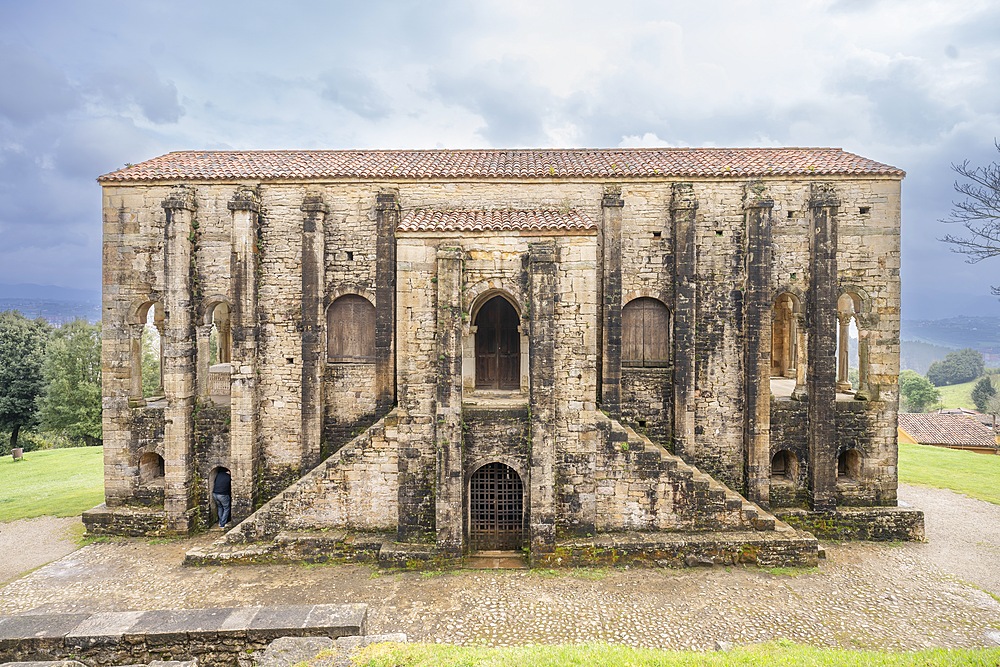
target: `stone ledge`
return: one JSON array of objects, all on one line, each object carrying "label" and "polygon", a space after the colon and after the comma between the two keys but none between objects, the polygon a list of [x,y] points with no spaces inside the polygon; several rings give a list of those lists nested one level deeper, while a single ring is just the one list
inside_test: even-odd
[{"label": "stone ledge", "polygon": [[85,526],[87,536],[124,536],[135,537],[160,535],[166,533],[166,515],[162,508],[140,508],[124,506],[118,507],[109,507],[104,503],[82,513],[82,519]]},{"label": "stone ledge", "polygon": [[62,660],[71,656],[87,664],[126,664],[149,663],[155,660],[198,659],[205,665],[235,665],[239,656],[247,650],[262,649],[276,638],[286,636],[323,636],[331,639],[364,634],[367,614],[367,604],[343,604],[339,605],[303,605],[299,606],[105,612],[90,614],[39,614],[0,618],[0,661],[43,661]]},{"label": "stone ledge", "polygon": [[842,507],[830,512],[816,512],[798,508],[776,509],[772,512],[782,520],[797,528],[810,531],[820,539],[835,540],[896,541],[925,541],[924,516],[922,511],[906,507]]},{"label": "stone ledge", "polygon": [[555,552],[534,558],[532,566],[643,565],[657,567],[676,567],[714,565],[752,564],[764,567],[810,567],[818,564],[819,548],[817,539],[807,532],[799,531],[779,522],[774,531],[693,533],[640,532],[599,534],[593,538],[564,540],[557,543]]}]

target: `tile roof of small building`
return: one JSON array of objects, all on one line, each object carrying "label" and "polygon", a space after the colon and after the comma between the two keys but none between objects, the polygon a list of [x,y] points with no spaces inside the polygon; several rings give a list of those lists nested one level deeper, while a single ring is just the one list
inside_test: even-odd
[{"label": "tile roof of small building", "polygon": [[463,150],[324,150],[298,151],[177,151],[100,176],[100,183],[144,181],[219,180],[402,179],[611,178],[704,177],[740,179],[773,176],[854,175],[904,177],[904,171],[836,148],[640,148],[632,149],[485,149]]},{"label": "tile roof of small building", "polygon": [[997,447],[997,443],[992,429],[969,416],[957,414],[927,413],[899,413],[899,427],[920,444],[958,446]]},{"label": "tile roof of small building", "polygon": [[523,231],[541,232],[552,231],[588,231],[597,229],[597,224],[584,213],[574,208],[566,211],[554,210],[523,210],[501,209],[473,210],[444,210],[416,209],[405,212],[397,229],[404,232],[442,232]]}]

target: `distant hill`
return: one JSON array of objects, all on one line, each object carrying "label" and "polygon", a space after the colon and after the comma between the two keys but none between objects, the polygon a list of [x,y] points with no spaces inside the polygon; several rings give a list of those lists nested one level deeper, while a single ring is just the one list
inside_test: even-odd
[{"label": "distant hill", "polygon": [[956,349],[970,347],[985,353],[1000,353],[1000,317],[961,316],[952,318],[933,320],[902,320],[901,337],[904,340],[913,340]]},{"label": "distant hill", "polygon": [[0,311],[9,310],[17,310],[27,317],[34,319],[40,317],[54,324],[62,324],[80,318],[93,322],[99,321],[101,317],[101,296],[99,291],[30,284],[0,284]]}]

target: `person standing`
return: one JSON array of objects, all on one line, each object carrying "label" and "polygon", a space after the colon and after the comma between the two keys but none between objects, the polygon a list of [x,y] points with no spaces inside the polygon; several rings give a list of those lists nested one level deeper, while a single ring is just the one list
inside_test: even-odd
[{"label": "person standing", "polygon": [[230,519],[231,497],[231,475],[229,470],[225,468],[220,468],[216,474],[213,486],[212,494],[217,504],[219,527],[224,530]]}]

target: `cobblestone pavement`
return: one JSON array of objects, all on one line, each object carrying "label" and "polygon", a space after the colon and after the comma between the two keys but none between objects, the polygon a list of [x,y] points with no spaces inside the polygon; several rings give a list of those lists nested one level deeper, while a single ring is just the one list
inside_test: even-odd
[{"label": "cobblestone pavement", "polygon": [[126,540],[90,545],[0,589],[0,615],[36,610],[50,612],[352,602],[369,603],[369,632],[405,632],[415,641],[503,644],[602,641],[654,647],[709,649],[718,641],[745,643],[781,638],[823,646],[898,649],[1000,645],[1000,603],[976,585],[1000,594],[996,573],[983,574],[996,560],[1000,507],[933,489],[902,488],[901,497],[928,512],[928,544],[826,544],[827,558],[818,569],[793,576],[751,568],[706,568],[675,570],[464,571],[441,573],[383,573],[361,566],[249,566],[190,568],[180,566],[185,551],[218,535],[166,542]]}]

